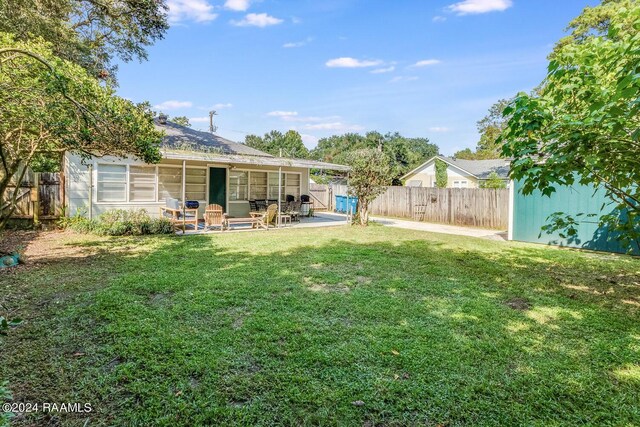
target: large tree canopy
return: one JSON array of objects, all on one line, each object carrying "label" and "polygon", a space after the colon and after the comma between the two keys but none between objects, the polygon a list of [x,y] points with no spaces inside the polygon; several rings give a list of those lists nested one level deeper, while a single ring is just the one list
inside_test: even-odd
[{"label": "large tree canopy", "polygon": [[395,184],[399,184],[399,178],[407,172],[419,165],[429,158],[438,154],[438,147],[426,138],[407,138],[396,132],[383,135],[378,132],[373,131],[362,135],[351,133],[320,139],[316,148],[312,150],[311,155],[314,159],[343,164],[348,164],[353,159],[352,152],[363,149],[379,149],[386,154],[386,157],[390,163],[390,175]]},{"label": "large tree canopy", "polygon": [[17,39],[22,41],[40,37],[51,43],[54,55],[80,65],[93,76],[104,78],[114,81],[116,68],[115,60],[130,61],[134,59],[146,60],[146,47],[162,37],[168,28],[167,15],[167,7],[164,0],[1,0],[0,5],[0,32],[14,33]]},{"label": "large tree canopy", "polygon": [[[151,113],[146,109],[114,95],[114,90],[101,84],[81,67],[54,55],[51,44],[39,39],[27,41],[15,41],[12,35],[0,32],[0,195],[4,195],[12,177],[20,183],[26,168],[38,159],[59,159],[66,150],[86,155],[100,155],[107,154],[119,156],[133,155],[151,164],[160,160],[159,146],[163,134],[155,130]],[[9,207],[0,213],[0,229],[4,226],[14,207],[18,188],[10,195]]]},{"label": "large tree canopy", "polygon": [[268,153],[277,156],[296,158],[300,158],[304,159],[309,157],[309,150],[304,146],[301,135],[296,130],[290,130],[283,134],[282,132],[273,129],[262,137],[255,135],[247,135],[245,138],[245,144],[251,147]]},{"label": "large tree canopy", "polygon": [[[637,225],[640,212],[640,3],[625,1],[611,1],[592,9],[586,9],[581,17],[573,21],[574,34],[557,45],[548,68],[548,74],[536,95],[519,94],[504,113],[511,117],[502,137],[504,155],[515,157],[511,171],[512,178],[523,180],[523,192],[527,194],[537,189],[548,195],[555,191],[554,185],[570,185],[576,182],[604,187],[620,209],[627,209],[628,215],[600,215],[601,225],[618,230],[623,241],[630,244],[638,244],[639,235]],[[555,222],[560,226],[569,226],[569,233],[575,233],[573,218]]]}]

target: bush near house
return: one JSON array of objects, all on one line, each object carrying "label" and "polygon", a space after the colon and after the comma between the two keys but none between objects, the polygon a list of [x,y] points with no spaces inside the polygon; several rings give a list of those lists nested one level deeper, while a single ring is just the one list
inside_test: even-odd
[{"label": "bush near house", "polygon": [[98,219],[89,219],[80,212],[76,215],[72,217],[62,219],[59,225],[63,228],[68,228],[80,233],[91,233],[99,235],[117,236],[136,235],[170,234],[174,232],[172,222],[165,218],[151,218],[145,209],[127,211],[129,210],[114,209],[106,212],[99,216]]}]

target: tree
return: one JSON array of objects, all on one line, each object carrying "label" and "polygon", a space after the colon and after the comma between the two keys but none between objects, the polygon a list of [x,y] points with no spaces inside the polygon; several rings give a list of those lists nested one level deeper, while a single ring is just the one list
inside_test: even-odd
[{"label": "tree", "polygon": [[187,127],[191,127],[188,117],[184,116],[176,116],[174,117],[169,120],[179,125]]},{"label": "tree", "polygon": [[438,147],[426,138],[410,138],[404,137],[397,132],[383,135],[375,130],[362,135],[350,133],[320,139],[317,146],[311,151],[311,157],[318,160],[343,164],[348,164],[351,152],[366,148],[373,149],[380,149],[389,157],[392,170],[391,175],[394,185],[400,185],[400,177],[425,161],[438,153]]},{"label": "tree", "polygon": [[392,170],[390,164],[390,160],[386,154],[379,150],[375,149],[366,148],[353,151],[348,156],[348,163],[351,167],[350,180],[349,178],[350,194],[358,198],[358,205],[357,216],[361,225],[368,226],[370,203],[379,195],[385,191],[385,186],[389,185],[391,181],[390,174]]},{"label": "tree", "polygon": [[[586,9],[582,16],[572,22],[581,30],[570,40],[563,39],[556,47],[548,68],[548,73],[536,95],[519,94],[504,112],[511,117],[501,138],[504,155],[513,157],[511,177],[523,180],[522,192],[527,195],[538,189],[546,196],[555,192],[555,185],[571,185],[576,182],[604,188],[615,203],[615,209],[626,214],[597,214],[601,226],[618,231],[622,244],[640,246],[640,185],[640,64],[640,4],[623,1],[611,1],[592,9]],[[559,226],[567,227],[569,234],[576,234],[575,221],[553,221]],[[606,11],[607,20],[603,23],[598,19],[591,21],[589,17],[600,16]]]},{"label": "tree", "polygon": [[448,166],[446,162],[445,162],[439,158],[435,160],[435,169],[436,187],[441,188],[446,188],[448,185],[448,177],[447,170]]},{"label": "tree", "polygon": [[143,60],[147,58],[146,47],[162,37],[168,28],[166,0],[1,0],[0,5],[0,32],[14,33],[17,40],[24,41],[40,37],[51,43],[54,55],[80,65],[92,76],[102,78],[114,82],[117,69],[116,60],[127,62],[136,59]]},{"label": "tree", "polygon": [[[11,34],[0,33],[0,146],[0,194],[5,194],[13,178],[20,183],[28,166],[42,160],[60,159],[64,151],[71,151],[85,155],[110,155],[123,156],[132,155],[150,163],[160,161],[161,155],[158,148],[163,134],[155,130],[151,113],[147,110],[115,95],[112,88],[102,85],[79,66],[56,57],[52,52],[52,46],[40,39],[24,42],[16,42]],[[2,229],[15,209],[19,187],[9,195],[9,206],[0,213],[0,229]]]},{"label": "tree", "polygon": [[503,111],[509,105],[509,100],[504,99],[500,99],[490,107],[488,113],[484,118],[477,122],[477,129],[480,134],[480,139],[477,144],[475,152],[468,148],[455,153],[454,157],[460,159],[474,160],[493,159],[502,157],[501,146],[498,139],[506,126],[508,117],[503,117]]},{"label": "tree", "polygon": [[488,175],[486,180],[480,184],[480,188],[502,189],[506,188],[506,184],[504,180],[494,171]]},{"label": "tree", "polygon": [[277,156],[281,156],[295,158],[309,158],[309,150],[304,146],[301,135],[296,130],[289,130],[284,134],[276,130],[272,130],[262,137],[255,135],[247,135],[245,138],[245,145],[268,153]]}]

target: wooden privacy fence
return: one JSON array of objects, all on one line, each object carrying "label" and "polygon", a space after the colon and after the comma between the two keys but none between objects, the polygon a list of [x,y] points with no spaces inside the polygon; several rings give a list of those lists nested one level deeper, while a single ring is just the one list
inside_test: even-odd
[{"label": "wooden privacy fence", "polygon": [[[508,226],[508,210],[509,198],[507,189],[455,188],[433,188],[392,186],[387,188],[385,192],[376,198],[372,204],[370,213],[374,215],[407,218],[423,221],[506,230]],[[332,185],[329,191],[334,195],[347,195],[347,185]],[[331,200],[330,210],[334,209],[335,200]]]},{"label": "wooden privacy fence", "polygon": [[508,189],[434,188],[408,187],[390,187],[373,202],[370,213],[375,215],[411,218],[424,221],[498,229],[506,229],[508,225]]},{"label": "wooden privacy fence", "polygon": [[[13,213],[12,218],[37,220],[42,219],[54,219],[59,217],[62,212],[64,196],[63,191],[64,187],[61,174],[57,173],[36,173],[28,171],[18,189],[18,197],[15,211]],[[10,198],[16,189],[15,185],[9,187],[2,198],[1,207],[4,210],[8,208]]]}]

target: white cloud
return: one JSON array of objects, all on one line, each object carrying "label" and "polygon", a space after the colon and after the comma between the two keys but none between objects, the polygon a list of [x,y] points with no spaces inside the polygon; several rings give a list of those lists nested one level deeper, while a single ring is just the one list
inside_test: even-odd
[{"label": "white cloud", "polygon": [[218,17],[218,14],[213,12],[214,8],[207,0],[168,0],[167,4],[168,8],[168,19],[170,23],[178,23],[184,21],[206,22],[214,20]]},{"label": "white cloud", "polygon": [[192,102],[188,101],[168,100],[154,106],[155,109],[160,110],[171,110],[184,108],[188,108],[192,107]]},{"label": "white cloud", "polygon": [[442,133],[449,132],[450,130],[450,128],[446,127],[431,127],[430,126],[429,131],[438,133]]},{"label": "white cloud", "polygon": [[226,0],[224,7],[227,9],[235,11],[245,11],[249,8],[251,1],[252,0]]},{"label": "white cloud", "polygon": [[233,107],[233,104],[229,103],[217,103],[212,106],[212,109],[222,109],[229,108]]},{"label": "white cloud", "polygon": [[292,19],[291,20],[293,24],[298,24],[302,23],[302,20],[299,18],[295,16],[294,16],[290,18]]},{"label": "white cloud", "polygon": [[432,18],[432,22],[442,22],[446,21],[446,17],[438,15],[439,16],[435,16]]},{"label": "white cloud", "polygon": [[313,40],[310,36],[304,40],[296,42],[290,42],[283,44],[282,48],[295,48],[304,46],[309,43]]},{"label": "white cloud", "polygon": [[208,116],[206,117],[190,117],[189,120],[192,123],[198,123],[209,122],[209,118]]},{"label": "white cloud", "polygon": [[513,3],[512,0],[465,0],[452,4],[447,7],[448,10],[459,15],[475,14],[479,14],[497,11],[503,11],[511,7]]},{"label": "white cloud", "polygon": [[390,80],[390,83],[406,82],[418,80],[418,77],[414,76],[396,76]]},{"label": "white cloud", "polygon": [[355,68],[372,67],[381,65],[383,61],[377,60],[359,60],[354,58],[348,57],[342,57],[333,59],[327,61],[325,65],[331,68]]},{"label": "white cloud", "polygon": [[274,117],[286,118],[293,117],[298,115],[298,112],[294,111],[282,111],[278,110],[276,111],[272,111],[268,113],[267,112],[267,116]]},{"label": "white cloud", "polygon": [[306,130],[318,130],[345,131],[360,131],[365,129],[361,126],[357,125],[351,125],[340,122],[329,122],[327,123],[309,124],[305,124],[302,128]]},{"label": "white cloud", "polygon": [[301,136],[303,143],[307,148],[311,149],[316,147],[318,142],[319,138],[315,136],[307,134],[301,134]]},{"label": "white cloud", "polygon": [[429,66],[436,65],[441,63],[441,61],[436,59],[428,59],[426,60],[422,60],[418,61],[414,64],[411,66],[416,68]]},{"label": "white cloud", "polygon": [[262,28],[269,26],[276,25],[282,23],[283,21],[282,19],[276,18],[265,13],[255,14],[257,13],[249,13],[242,20],[238,21],[231,21],[232,24],[236,26],[254,26]]},{"label": "white cloud", "polygon": [[372,70],[371,73],[376,74],[378,74],[392,72],[395,70],[395,66],[391,66],[384,68],[380,68]]}]

